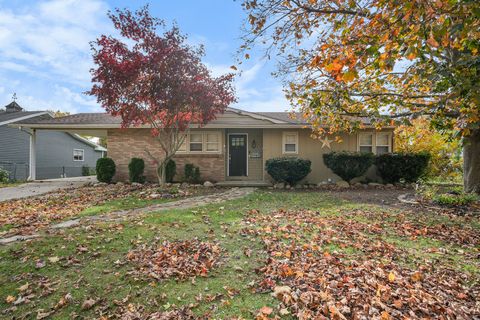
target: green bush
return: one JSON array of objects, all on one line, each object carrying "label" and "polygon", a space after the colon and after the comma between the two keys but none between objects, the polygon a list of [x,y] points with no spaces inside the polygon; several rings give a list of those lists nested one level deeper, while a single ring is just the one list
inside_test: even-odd
[{"label": "green bush", "polygon": [[1,168],[0,169],[0,183],[5,183],[5,184],[9,182],[9,172]]},{"label": "green bush", "polygon": [[82,166],[82,176],[91,176],[96,174],[95,172],[95,168],[91,168],[87,166]]},{"label": "green bush", "polygon": [[333,172],[344,180],[348,182],[354,178],[358,177],[363,175],[374,162],[374,156],[372,153],[356,152],[331,152],[323,155],[323,160],[326,166],[332,170]]},{"label": "green bush", "polygon": [[96,167],[97,180],[100,182],[104,182],[109,183],[111,182],[116,171],[116,166],[114,161],[110,158],[101,158],[97,160]]},{"label": "green bush", "polygon": [[144,183],[145,182],[145,178],[144,174],[145,164],[143,159],[139,158],[132,158],[128,166],[129,172],[129,178],[130,182],[140,183]]},{"label": "green bush", "polygon": [[186,164],[184,168],[184,171],[185,181],[191,183],[200,183],[201,180],[200,175],[200,171],[199,167],[192,164]]},{"label": "green bush", "polygon": [[279,158],[274,158],[266,160],[266,170],[273,179],[277,182],[286,182],[292,185],[297,183],[308,175],[311,171],[311,161],[309,160],[293,157],[283,157]]},{"label": "green bush", "polygon": [[382,178],[385,182],[392,183],[399,182],[402,178],[406,182],[415,182],[426,173],[431,155],[427,153],[386,153],[375,157],[375,163],[379,171]]},{"label": "green bush", "polygon": [[437,203],[441,205],[452,206],[462,206],[467,205],[476,201],[478,201],[478,196],[474,194],[463,193],[457,194],[450,193],[446,193],[444,194],[438,194],[433,196],[432,198],[433,202]]},{"label": "green bush", "polygon": [[167,162],[166,167],[166,182],[170,182],[169,183],[173,182],[174,177],[176,173],[176,164],[174,160],[171,159]]}]

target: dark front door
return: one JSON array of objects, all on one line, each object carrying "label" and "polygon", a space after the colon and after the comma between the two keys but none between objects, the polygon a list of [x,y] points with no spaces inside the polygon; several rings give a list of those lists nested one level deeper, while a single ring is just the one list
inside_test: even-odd
[{"label": "dark front door", "polygon": [[247,176],[247,135],[243,134],[233,134],[229,136],[229,176]]}]

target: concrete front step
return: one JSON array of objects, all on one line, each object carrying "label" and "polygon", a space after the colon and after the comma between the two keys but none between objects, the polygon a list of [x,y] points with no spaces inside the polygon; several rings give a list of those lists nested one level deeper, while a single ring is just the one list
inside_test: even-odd
[{"label": "concrete front step", "polygon": [[272,184],[268,182],[262,181],[247,181],[241,180],[243,181],[237,180],[238,181],[232,180],[228,181],[225,181],[219,182],[215,184],[216,186],[225,187],[268,187],[272,186]]}]

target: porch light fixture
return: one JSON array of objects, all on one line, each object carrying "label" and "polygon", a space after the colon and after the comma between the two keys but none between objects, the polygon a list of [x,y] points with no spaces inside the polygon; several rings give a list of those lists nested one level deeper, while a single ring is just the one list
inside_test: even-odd
[{"label": "porch light fixture", "polygon": [[256,145],[257,147],[255,139],[253,139],[252,142],[252,149],[256,149]]}]

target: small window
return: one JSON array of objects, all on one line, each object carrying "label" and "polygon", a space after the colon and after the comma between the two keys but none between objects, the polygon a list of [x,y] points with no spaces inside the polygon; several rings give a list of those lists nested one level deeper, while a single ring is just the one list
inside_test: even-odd
[{"label": "small window", "polygon": [[359,151],[361,152],[372,153],[373,151],[373,134],[360,134],[359,137]]},{"label": "small window", "polygon": [[234,147],[241,147],[245,146],[245,137],[233,137],[231,140],[231,146]]},{"label": "small window", "polygon": [[390,152],[390,138],[389,134],[385,133],[377,133],[376,138],[376,154],[381,155],[379,154],[384,154]]},{"label": "small window", "polygon": [[296,132],[284,132],[283,137],[283,153],[298,153],[298,133]]},{"label": "small window", "polygon": [[203,150],[203,134],[201,133],[191,133],[190,136],[190,142],[189,144],[191,153],[192,152],[202,152]]},{"label": "small window", "polygon": [[84,150],[82,149],[74,149],[73,152],[73,160],[76,161],[84,161]]},{"label": "small window", "polygon": [[206,151],[213,152],[219,151],[219,135],[216,133],[207,133],[206,136]]}]

